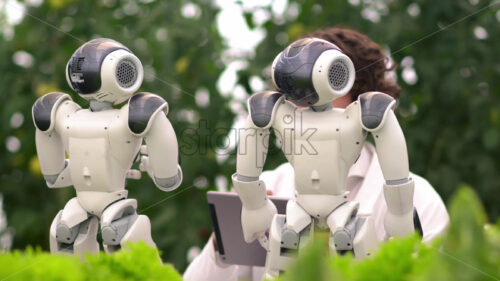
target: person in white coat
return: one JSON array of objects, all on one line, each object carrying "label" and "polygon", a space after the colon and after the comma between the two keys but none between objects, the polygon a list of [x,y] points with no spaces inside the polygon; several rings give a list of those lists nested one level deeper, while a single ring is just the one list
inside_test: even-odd
[{"label": "person in white coat", "polygon": [[[390,95],[396,99],[399,97],[400,88],[393,80],[386,78],[386,73],[391,70],[386,67],[386,56],[377,44],[365,35],[353,30],[342,28],[331,28],[324,30],[317,31],[307,36],[319,38],[332,42],[345,52],[352,60],[357,70],[355,83],[349,94],[337,99],[333,103],[335,107],[344,108],[353,101],[361,94],[368,91],[379,91]],[[387,209],[383,194],[383,186],[384,180],[375,149],[368,141],[364,146],[358,159],[349,172],[347,182],[347,189],[350,193],[348,200],[357,200],[360,204],[359,215],[370,214],[374,220],[378,241],[384,241],[387,237],[384,226],[383,219]],[[264,267],[255,267],[225,264],[219,258],[215,239],[212,238],[188,267],[183,277],[187,281],[228,281],[244,279],[249,280],[262,280],[264,273]],[[424,178],[411,173],[410,177],[415,181],[414,205],[418,213],[423,233],[423,242],[428,241],[443,233],[449,222],[449,217],[442,199],[434,189]],[[264,172],[259,178],[265,182],[269,194],[290,198],[294,198],[294,173],[293,168],[288,162],[273,170]]]}]

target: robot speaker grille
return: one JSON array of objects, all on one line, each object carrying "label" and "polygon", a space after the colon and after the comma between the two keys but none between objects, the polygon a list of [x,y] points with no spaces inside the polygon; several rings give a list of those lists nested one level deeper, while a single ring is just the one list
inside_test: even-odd
[{"label": "robot speaker grille", "polygon": [[349,79],[349,70],[346,63],[342,60],[335,60],[331,65],[329,69],[328,76],[329,82],[331,86],[334,90],[339,91],[343,89],[346,85]]},{"label": "robot speaker grille", "polygon": [[118,82],[121,87],[128,88],[130,87],[136,82],[138,73],[136,65],[130,60],[126,59],[124,59],[118,63],[116,70],[116,77]]}]

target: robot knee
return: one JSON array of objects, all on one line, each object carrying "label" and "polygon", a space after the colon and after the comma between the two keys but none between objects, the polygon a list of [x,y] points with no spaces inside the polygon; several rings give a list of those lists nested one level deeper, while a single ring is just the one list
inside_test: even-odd
[{"label": "robot knee", "polygon": [[132,225],[137,219],[137,214],[133,214],[119,219],[114,221],[108,226],[103,227],[101,231],[102,234],[103,244],[114,246],[120,245],[122,239],[125,235],[129,229],[130,225]]},{"label": "robot knee", "polygon": [[293,249],[298,249],[299,241],[299,234],[296,232],[290,229],[285,228],[282,230],[281,237],[281,246],[282,248]]},{"label": "robot knee", "polygon": [[335,248],[338,251],[348,251],[353,249],[353,247],[354,233],[353,233],[346,229],[335,232],[333,235],[334,242]]},{"label": "robot knee", "polygon": [[71,228],[66,225],[62,223],[59,223],[56,228],[56,240],[60,243],[68,244],[72,244],[75,240],[77,236],[78,235],[79,225],[75,226]]},{"label": "robot knee", "polygon": [[330,245],[331,251],[335,251],[339,254],[342,255],[348,252],[353,252],[356,259],[362,259],[363,257],[370,256],[377,247],[377,238],[374,225],[370,216],[362,216],[350,221],[344,228],[333,233],[330,242],[331,244],[333,239],[334,248]]}]

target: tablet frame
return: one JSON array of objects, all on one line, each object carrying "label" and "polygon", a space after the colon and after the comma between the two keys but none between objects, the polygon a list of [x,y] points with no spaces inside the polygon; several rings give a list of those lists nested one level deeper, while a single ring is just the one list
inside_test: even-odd
[{"label": "tablet frame", "polygon": [[[265,266],[266,252],[257,240],[249,244],[244,241],[241,225],[241,202],[237,194],[232,192],[225,192],[209,191],[207,194],[207,200],[212,222],[213,230],[217,241],[219,257],[221,261],[227,264],[231,264],[251,266]],[[286,210],[286,204],[291,199],[277,196],[268,196],[276,206],[279,214],[284,214]]]}]

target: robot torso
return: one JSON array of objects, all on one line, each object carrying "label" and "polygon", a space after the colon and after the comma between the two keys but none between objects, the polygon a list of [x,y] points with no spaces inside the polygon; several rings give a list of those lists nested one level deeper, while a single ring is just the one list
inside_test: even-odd
[{"label": "robot torso", "polygon": [[287,101],[282,101],[276,111],[276,116],[272,126],[282,150],[288,160],[292,164],[295,174],[295,187],[298,195],[304,194],[343,195],[346,190],[346,181],[349,169],[354,164],[360,153],[367,134],[361,126],[359,118],[359,107],[356,101],[345,109],[334,108],[319,112],[315,112],[310,108],[297,108]]},{"label": "robot torso", "polygon": [[60,107],[57,114],[56,131],[61,136],[71,164],[70,168],[72,181],[77,192],[87,191],[108,192],[124,190],[126,173],[130,168],[139,151],[142,139],[131,134],[127,126],[128,104],[119,109],[110,109],[97,112],[93,112],[88,109],[80,109],[71,101],[66,101]]}]

